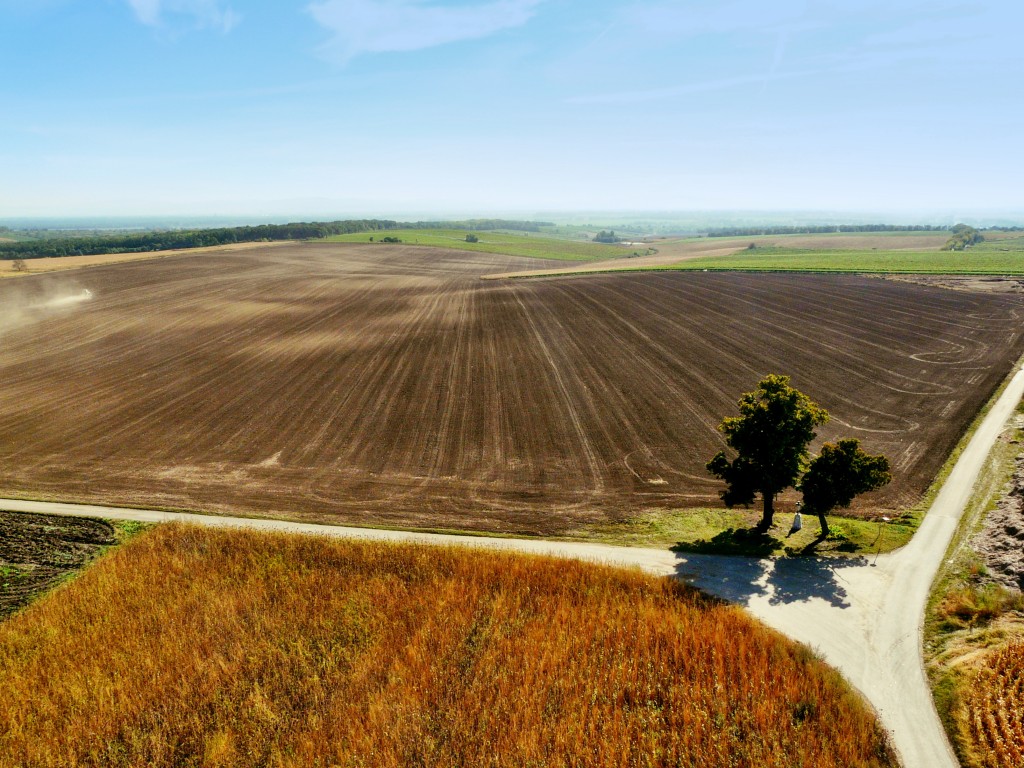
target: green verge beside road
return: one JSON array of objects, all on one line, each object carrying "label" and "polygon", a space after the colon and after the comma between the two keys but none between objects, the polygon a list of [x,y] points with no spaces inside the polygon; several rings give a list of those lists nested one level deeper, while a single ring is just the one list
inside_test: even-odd
[{"label": "green verge beside road", "polygon": [[[680,551],[708,554],[726,554],[759,557],[773,555],[800,555],[820,534],[817,517],[804,516],[802,530],[791,533],[792,509],[777,510],[777,523],[765,536],[753,531],[761,517],[758,509],[729,509],[706,508],[657,510],[619,521],[597,523],[573,532],[573,538],[615,545],[658,548],[667,547]],[[862,555],[890,552],[907,544],[917,527],[915,523],[900,517],[888,522],[835,515],[829,518],[831,533],[827,541],[813,550],[816,555]]]}]

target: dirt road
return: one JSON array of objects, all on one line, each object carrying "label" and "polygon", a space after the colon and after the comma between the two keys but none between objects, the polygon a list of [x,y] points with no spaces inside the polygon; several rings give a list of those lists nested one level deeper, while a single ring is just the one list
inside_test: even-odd
[{"label": "dirt road", "polygon": [[31,501],[0,500],[0,509],[154,522],[177,520],[212,526],[231,526],[380,540],[416,541],[429,544],[474,546],[590,560],[621,566],[636,566],[657,574],[677,576],[707,591],[741,604],[772,627],[819,650],[826,661],[840,670],[875,705],[907,768],[955,768],[957,764],[935,711],[923,669],[920,650],[925,602],[931,585],[991,447],[1024,394],[1024,371],[1018,371],[976,431],[910,545],[891,555],[846,560],[792,559],[764,560],[680,554],[665,550],[617,547],[597,544],[447,535],[294,523],[264,519],[251,519]]},{"label": "dirt road", "polygon": [[746,245],[726,244],[705,241],[691,242],[683,242],[655,243],[655,253],[641,256],[631,256],[628,251],[619,257],[594,262],[574,263],[567,266],[554,266],[548,265],[543,268],[485,274],[482,279],[493,280],[498,279],[603,273],[608,272],[630,271],[675,265],[687,260],[727,256],[744,249]]}]

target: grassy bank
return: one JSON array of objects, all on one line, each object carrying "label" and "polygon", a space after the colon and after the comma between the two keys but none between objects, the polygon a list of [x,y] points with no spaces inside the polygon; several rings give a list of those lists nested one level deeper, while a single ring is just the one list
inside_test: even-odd
[{"label": "grassy bank", "polygon": [[[617,545],[668,548],[697,553],[757,556],[801,554],[821,534],[817,517],[804,516],[802,530],[792,533],[793,512],[776,513],[776,523],[766,536],[752,534],[760,518],[760,511],[753,509],[698,508],[656,511],[619,521],[595,524],[575,532],[574,537]],[[837,555],[868,554],[893,551],[906,544],[917,528],[917,523],[899,517],[888,522],[839,516],[829,516],[830,538],[814,548],[816,553]]]}]

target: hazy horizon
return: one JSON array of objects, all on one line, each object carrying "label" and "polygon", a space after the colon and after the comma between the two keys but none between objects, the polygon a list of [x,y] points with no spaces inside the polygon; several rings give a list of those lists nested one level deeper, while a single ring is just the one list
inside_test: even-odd
[{"label": "hazy horizon", "polygon": [[10,75],[0,90],[6,118],[0,126],[0,219],[133,217],[326,218],[418,212],[434,217],[530,212],[830,212],[911,223],[1024,219],[1024,194],[1017,179],[1024,168],[1024,108],[1016,98],[1024,55],[1018,39],[1024,8],[995,0],[808,2],[609,0],[320,0],[278,4],[251,0],[0,1],[0,20],[6,32],[0,64]]},{"label": "hazy horizon", "polygon": [[672,229],[681,233],[728,227],[815,226],[876,224],[918,226],[931,225],[948,227],[959,222],[978,227],[1024,227],[1024,212],[942,211],[905,215],[897,212],[785,210],[651,211],[580,211],[466,210],[375,211],[313,211],[258,215],[179,214],[0,217],[0,226],[16,230],[117,230],[194,229],[319,221],[323,222],[366,218],[406,222],[429,221],[462,221],[484,218],[498,218],[529,221],[547,221],[562,225],[603,227],[620,226],[631,231],[646,223],[663,230]]}]

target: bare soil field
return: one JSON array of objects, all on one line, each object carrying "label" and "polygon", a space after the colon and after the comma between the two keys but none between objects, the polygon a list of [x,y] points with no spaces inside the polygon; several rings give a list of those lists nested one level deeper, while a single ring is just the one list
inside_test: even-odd
[{"label": "bare soil field", "polygon": [[66,271],[105,265],[144,260],[149,260],[178,255],[245,250],[256,248],[264,249],[286,243],[240,243],[231,245],[204,247],[194,249],[155,251],[136,253],[108,254],[24,259],[26,271],[16,271],[12,269],[10,261],[0,260],[0,278],[26,277],[33,274]]},{"label": "bare soil field", "polygon": [[0,512],[0,620],[29,602],[34,598],[89,562],[102,548],[117,542],[114,527],[106,521],[82,518]]},{"label": "bare soil field", "polygon": [[1024,279],[1016,277],[960,275],[886,275],[882,279],[902,281],[934,286],[955,290],[998,293],[1012,293],[1019,294],[1024,293]]},{"label": "bare soil field", "polygon": [[[46,275],[0,284],[0,306],[24,308],[0,332],[0,494],[355,523],[555,534],[649,510],[717,505],[720,487],[703,465],[723,444],[715,427],[764,373],[782,372],[834,415],[818,440],[850,435],[892,459],[896,481],[863,504],[888,510],[916,502],[965,428],[1023,351],[1022,299],[844,275],[725,273],[642,273],[524,281],[482,281],[479,275],[521,269],[537,260],[429,248],[323,244],[296,244],[99,267],[68,276]],[[65,302],[87,290],[90,300]]]}]

